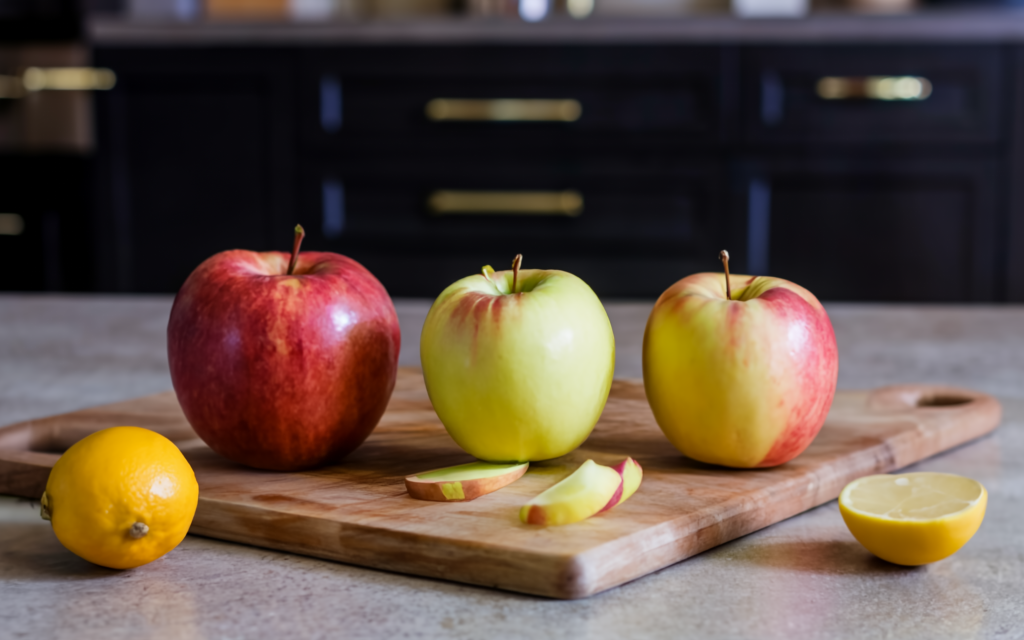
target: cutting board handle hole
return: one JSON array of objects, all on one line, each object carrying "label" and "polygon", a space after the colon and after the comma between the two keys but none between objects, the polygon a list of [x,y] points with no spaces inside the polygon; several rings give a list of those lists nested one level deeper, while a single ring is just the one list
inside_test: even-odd
[{"label": "cutting board handle hole", "polygon": [[973,401],[973,398],[949,394],[937,394],[935,395],[922,395],[917,402],[917,407],[948,407],[965,405]]},{"label": "cutting board handle hole", "polygon": [[[46,453],[62,455],[74,444],[98,430],[92,426],[81,427],[46,426],[39,425],[27,427],[20,435],[21,444],[18,448],[38,453]],[[196,433],[187,427],[177,428],[157,428],[151,429],[165,436],[177,445],[196,439]]]}]

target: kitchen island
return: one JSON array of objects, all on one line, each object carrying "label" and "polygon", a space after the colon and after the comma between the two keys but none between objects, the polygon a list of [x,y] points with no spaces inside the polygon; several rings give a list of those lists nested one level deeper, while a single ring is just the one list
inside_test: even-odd
[{"label": "kitchen island", "polygon": [[[900,638],[1019,637],[1024,631],[1024,432],[1024,307],[831,304],[829,308],[840,347],[840,388],[866,388],[901,382],[938,382],[970,387],[996,395],[1004,404],[1004,424],[992,435],[917,465],[913,469],[957,473],[979,479],[991,493],[987,516],[979,533],[958,555],[933,565],[909,570],[874,559],[849,535],[833,502],[629,584],[581,601],[563,602],[376,571],[191,536],[165,558],[130,572],[117,572],[89,565],[64,549],[38,515],[37,504],[0,497],[0,637],[248,637],[443,637],[472,638],[617,637]],[[0,308],[0,423],[5,424],[169,389],[164,337],[171,297],[98,297],[1,295]],[[618,341],[617,376],[636,378],[641,375],[640,346],[650,302],[607,303]],[[403,332],[402,365],[418,364],[418,335],[429,301],[398,300]]]}]

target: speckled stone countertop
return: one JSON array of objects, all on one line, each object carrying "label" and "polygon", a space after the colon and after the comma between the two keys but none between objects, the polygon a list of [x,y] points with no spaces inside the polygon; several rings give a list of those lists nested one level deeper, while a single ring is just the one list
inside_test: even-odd
[{"label": "speckled stone countertop", "polygon": [[[909,570],[874,559],[846,532],[835,501],[611,591],[580,601],[557,601],[387,573],[190,536],[164,559],[125,573],[89,565],[62,548],[32,504],[0,496],[0,638],[406,638],[802,638],[1024,638],[1024,307],[883,306],[828,304],[840,343],[840,387],[862,388],[900,382],[939,382],[968,386],[995,394],[1004,402],[1005,421],[994,434],[917,465],[916,469],[955,472],[979,479],[990,491],[988,514],[979,534],[954,557],[929,566]],[[0,425],[169,389],[164,340],[170,297],[97,297],[0,295]],[[640,377],[640,342],[650,303],[608,303],[618,342],[617,373],[625,377]],[[417,364],[417,339],[428,302],[398,301],[403,333],[402,364]]]}]

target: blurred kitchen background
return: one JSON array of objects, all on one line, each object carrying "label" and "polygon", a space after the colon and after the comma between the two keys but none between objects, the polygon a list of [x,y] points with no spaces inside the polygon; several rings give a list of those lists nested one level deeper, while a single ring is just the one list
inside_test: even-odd
[{"label": "blurred kitchen background", "polygon": [[684,274],[719,268],[718,250],[731,250],[734,271],[789,277],[829,301],[1024,302],[1024,11],[1017,2],[921,3],[910,0],[183,0],[0,0],[0,291],[175,292],[198,262],[224,248],[289,250],[295,222],[306,226],[306,249],[336,251],[354,257],[375,273],[393,295],[433,297],[447,284],[488,264],[505,269],[520,251],[527,267],[560,268],[577,273],[604,297],[654,297]]}]

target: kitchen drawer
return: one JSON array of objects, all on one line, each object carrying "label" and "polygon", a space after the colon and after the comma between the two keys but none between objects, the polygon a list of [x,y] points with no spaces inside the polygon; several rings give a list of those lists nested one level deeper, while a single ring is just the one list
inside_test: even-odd
[{"label": "kitchen drawer", "polygon": [[755,47],[743,51],[743,96],[745,131],[748,141],[811,145],[829,143],[995,143],[1001,139],[1001,104],[1006,92],[1003,53],[998,47],[973,46],[939,47],[857,46]]},{"label": "kitchen drawer", "polygon": [[884,160],[850,154],[845,157],[762,161],[748,166],[741,216],[747,220],[747,249],[736,269],[786,278],[805,286],[823,300],[931,302],[995,301],[996,269],[1003,259],[997,237],[997,167],[993,159],[930,159],[890,157]]},{"label": "kitchen drawer", "polygon": [[[547,147],[569,144],[598,145],[614,140],[681,144],[708,143],[719,137],[721,102],[720,71],[721,57],[717,48],[607,47],[598,50],[584,47],[503,47],[465,48],[432,47],[380,49],[355,48],[309,56],[303,80],[301,118],[305,144],[323,149],[359,147],[364,154],[384,147],[423,148],[434,154],[489,145]],[[455,100],[467,108],[435,108]]]},{"label": "kitchen drawer", "polygon": [[[362,262],[378,276],[393,295],[434,296],[454,280],[478,271],[485,264],[505,269],[516,253],[524,253],[527,268],[560,268],[575,272],[602,295],[657,295],[672,282],[700,267],[711,268],[728,232],[716,198],[721,189],[720,172],[714,162],[658,166],[623,166],[615,164],[565,162],[542,165],[524,163],[424,166],[398,162],[384,168],[338,164],[305,169],[302,221],[309,233],[308,246],[341,252]],[[462,211],[442,210],[463,204]]]}]

